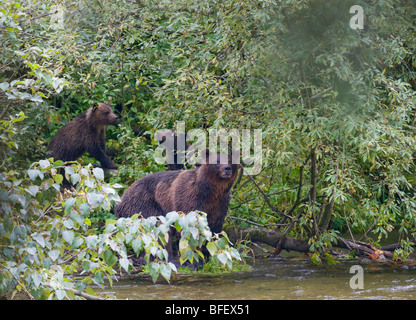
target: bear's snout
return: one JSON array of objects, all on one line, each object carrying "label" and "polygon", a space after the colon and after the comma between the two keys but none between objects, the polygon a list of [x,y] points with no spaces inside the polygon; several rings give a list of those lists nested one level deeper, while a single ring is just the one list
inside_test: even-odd
[{"label": "bear's snout", "polygon": [[117,125],[115,124],[119,124],[119,120],[117,116],[115,115],[111,117],[110,120],[110,124]]},{"label": "bear's snout", "polygon": [[229,165],[225,165],[220,172],[220,177],[223,178],[230,178],[232,175],[232,167]]}]

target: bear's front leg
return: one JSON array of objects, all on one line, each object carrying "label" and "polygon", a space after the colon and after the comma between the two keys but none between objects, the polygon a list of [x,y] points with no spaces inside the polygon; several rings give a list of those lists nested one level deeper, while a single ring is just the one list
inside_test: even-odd
[{"label": "bear's front leg", "polygon": [[108,156],[102,148],[98,146],[95,146],[91,147],[87,150],[91,156],[100,162],[104,170],[105,169],[116,169],[118,168]]}]

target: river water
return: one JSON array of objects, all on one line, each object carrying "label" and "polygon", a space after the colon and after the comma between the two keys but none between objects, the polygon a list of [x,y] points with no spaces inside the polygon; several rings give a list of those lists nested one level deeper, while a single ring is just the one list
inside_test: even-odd
[{"label": "river water", "polygon": [[[226,300],[235,299],[259,299],[263,300],[278,299],[379,299],[387,300],[396,299],[416,299],[416,266],[394,265],[365,259],[344,261],[333,265],[314,265],[309,258],[295,257],[260,259],[249,263],[251,267],[249,271],[220,274],[208,274],[194,273],[190,275],[175,275],[169,284],[162,279],[155,284],[146,276],[137,276],[133,278],[113,282],[113,287],[98,291],[113,295],[119,299],[179,299],[183,300],[188,299],[222,299]],[[351,288],[350,283],[351,278],[359,274],[350,273],[350,268],[356,264],[362,267],[362,282],[363,288]],[[353,284],[360,283],[354,280]]]}]

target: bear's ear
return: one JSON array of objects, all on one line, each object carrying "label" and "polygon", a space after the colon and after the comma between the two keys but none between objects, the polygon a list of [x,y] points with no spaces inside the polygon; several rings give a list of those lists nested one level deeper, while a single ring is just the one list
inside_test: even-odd
[{"label": "bear's ear", "polygon": [[94,102],[96,103],[93,103],[92,108],[93,111],[96,111],[98,107],[98,103]]}]

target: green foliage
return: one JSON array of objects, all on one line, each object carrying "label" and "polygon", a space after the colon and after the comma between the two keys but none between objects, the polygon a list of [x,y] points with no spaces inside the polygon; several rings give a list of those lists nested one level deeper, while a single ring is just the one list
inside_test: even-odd
[{"label": "green foliage", "polygon": [[11,121],[4,120],[0,120],[1,146],[0,151],[2,151],[0,156],[1,162],[1,168],[5,167],[12,159],[13,155],[16,155],[16,150],[20,147],[17,143],[14,138],[17,133],[17,130],[15,126],[15,122],[23,121],[26,117],[23,112],[19,112],[18,117],[11,117]]},{"label": "green foliage", "polygon": [[[62,91],[63,87],[70,83],[61,75],[62,69],[62,62],[65,57],[60,49],[54,45],[53,40],[46,35],[49,31],[49,24],[36,24],[37,19],[32,19],[31,12],[42,15],[49,11],[49,7],[46,3],[40,6],[33,1],[3,1],[0,5],[0,32],[2,36],[2,52],[0,56],[0,121],[7,121],[11,120],[13,124],[13,140],[15,145],[15,149],[1,149],[2,153],[1,158],[8,160],[3,164],[10,168],[16,168],[27,167],[32,162],[44,156],[42,133],[47,127],[47,121],[50,114],[50,109],[47,100]],[[17,114],[22,114],[26,116],[25,121],[14,122]],[[16,150],[19,156],[15,158]],[[51,33],[54,38],[56,34]]]},{"label": "green foliage", "polygon": [[311,253],[311,259],[314,263],[318,264],[322,264],[322,254],[324,254],[327,263],[331,264],[335,263],[334,258],[329,254],[328,249],[332,248],[332,244],[337,242],[337,238],[339,234],[339,232],[335,230],[330,230],[327,232],[325,232],[318,237],[316,236],[309,239],[309,249]]},{"label": "green foliage", "polygon": [[[375,245],[394,230],[398,231],[400,245],[393,257],[404,260],[412,253],[416,222],[415,174],[416,134],[415,128],[416,52],[415,5],[405,0],[365,1],[257,1],[227,0],[135,1],[119,0],[108,2],[79,0],[69,1],[7,0],[0,3],[0,27],[2,50],[0,57],[0,153],[2,185],[2,237],[14,240],[15,248],[5,250],[4,256],[25,259],[26,266],[6,265],[13,272],[2,278],[2,288],[10,287],[8,291],[39,288],[48,275],[36,267],[46,259],[61,274],[52,289],[43,288],[37,296],[68,296],[69,286],[98,283],[118,265],[124,270],[130,268],[121,252],[130,245],[118,239],[119,252],[103,243],[95,255],[86,243],[86,237],[101,234],[115,220],[110,211],[119,191],[141,176],[164,169],[153,160],[155,141],[147,141],[142,135],[163,128],[173,128],[177,121],[185,121],[186,128],[263,129],[262,172],[252,180],[243,177],[233,193],[230,214],[244,220],[278,228],[310,243],[314,261],[320,262],[328,253],[339,232],[360,232]],[[93,101],[107,101],[110,97],[121,118],[120,126],[107,129],[107,147],[112,149],[120,172],[105,185],[101,170],[77,165],[64,169],[66,179],[75,184],[75,194],[56,195],[64,178],[61,163],[44,162],[46,145],[61,126],[88,108]],[[181,243],[182,261],[201,258],[192,228],[179,214],[176,226],[182,228],[179,221],[191,229]],[[91,277],[79,284],[65,275],[79,267],[78,257],[106,263],[108,268],[86,266]],[[208,249],[217,257],[212,260],[229,265],[233,255],[215,235]],[[355,4],[363,5],[365,17],[364,30],[351,30],[349,8]],[[158,262],[151,273],[169,276],[169,264]],[[53,247],[50,237],[37,236],[54,226],[58,247]],[[289,231],[287,218],[295,222]],[[84,155],[85,164],[92,160]],[[37,259],[34,250],[41,252]]]},{"label": "green foliage", "polygon": [[[160,171],[163,167],[159,165],[155,162],[154,155],[155,144],[148,144],[143,136],[137,137],[130,127],[120,127],[116,129],[117,133],[117,147],[123,151],[116,156],[116,160],[118,164],[118,173],[114,181],[122,182],[124,184],[129,185],[139,178],[149,173]],[[110,142],[109,147],[112,146]]]},{"label": "green foliage", "polygon": [[[175,265],[170,262],[165,246],[169,238],[169,230],[172,225],[181,234],[180,247],[180,262],[184,262],[204,259],[200,249],[204,244],[221,248],[212,254],[214,260],[231,268],[233,260],[240,260],[239,252],[229,247],[228,238],[210,234],[205,213],[193,212],[188,214],[172,212],[163,217],[150,217],[143,220],[138,214],[128,218],[113,219],[107,218],[103,226],[103,212],[109,212],[115,202],[120,200],[116,190],[121,185],[104,183],[104,170],[90,166],[82,167],[78,163],[66,168],[61,161],[42,160],[33,165],[22,178],[14,170],[0,175],[1,194],[0,243],[3,249],[0,258],[2,269],[0,276],[0,293],[13,296],[19,292],[25,293],[28,297],[36,299],[72,299],[76,297],[82,297],[84,293],[95,295],[91,285],[103,286],[105,278],[112,284],[112,278],[122,272],[131,272],[134,268],[131,257],[144,254],[148,272],[155,282],[160,274],[166,281],[170,280],[172,271],[177,271]],[[72,192],[57,193],[60,189],[64,177],[72,182],[75,188]]]},{"label": "green foliage", "polygon": [[[233,214],[264,223],[278,223],[287,219],[276,211],[287,214],[292,210],[299,213],[299,219],[291,231],[292,236],[309,238],[315,258],[326,251],[337,238],[330,235],[332,221],[336,220],[340,230],[365,233],[368,240],[376,242],[396,228],[400,231],[399,239],[413,238],[415,230],[414,163],[415,145],[414,115],[415,91],[413,53],[416,46],[414,39],[414,6],[402,1],[385,1],[381,3],[362,3],[367,19],[364,31],[349,29],[349,8],[354,4],[361,4],[351,1],[302,1],[294,5],[264,6],[261,12],[269,15],[268,21],[257,25],[255,33],[260,37],[244,38],[243,50],[239,50],[240,57],[250,57],[256,63],[251,66],[245,60],[245,76],[236,87],[245,89],[247,94],[232,97],[234,102],[244,98],[247,102],[242,112],[235,106],[227,107],[227,124],[237,126],[239,112],[244,113],[244,123],[264,128],[263,140],[265,160],[262,173],[256,180],[264,193],[270,195],[270,201],[277,210],[273,210],[256,188],[249,184],[240,189],[234,205],[237,209]],[[300,176],[300,168],[304,168],[301,194],[297,194]],[[402,247],[403,252],[411,253],[411,243],[407,241]],[[247,204],[246,197],[254,199]]]}]

